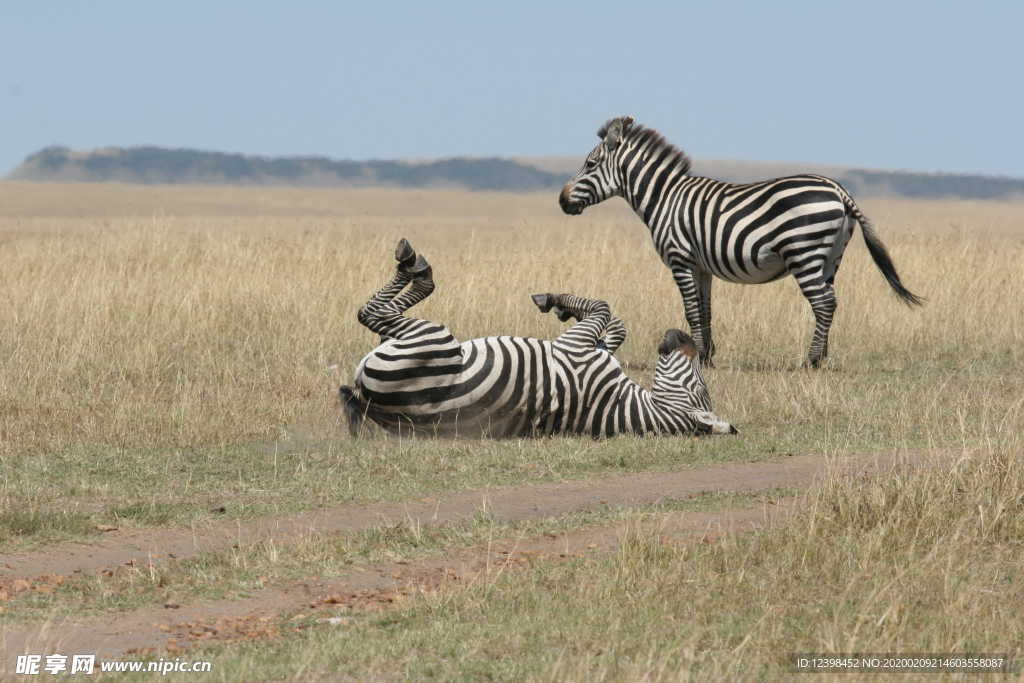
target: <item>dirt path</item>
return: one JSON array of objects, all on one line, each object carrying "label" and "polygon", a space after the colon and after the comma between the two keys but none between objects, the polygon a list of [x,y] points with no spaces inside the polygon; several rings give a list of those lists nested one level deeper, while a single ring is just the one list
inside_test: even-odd
[{"label": "dirt path", "polygon": [[[560,515],[606,505],[623,506],[651,503],[707,491],[757,490],[779,487],[804,487],[826,468],[826,459],[819,455],[805,455],[770,461],[726,465],[668,473],[649,473],[615,476],[599,479],[469,491],[415,501],[342,506],[284,517],[217,523],[194,529],[154,529],[109,532],[94,542],[66,542],[28,553],[0,555],[0,582],[49,574],[69,575],[134,562],[143,565],[170,557],[178,559],[269,539],[282,543],[303,532],[351,532],[406,520],[428,524],[445,523],[467,519],[483,506],[500,522]],[[886,467],[897,459],[892,453],[845,457],[837,463],[868,472]]]},{"label": "dirt path", "polygon": [[[393,607],[418,592],[444,590],[493,579],[500,573],[527,566],[534,561],[557,561],[616,550],[621,540],[622,523],[539,537],[498,539],[484,546],[461,548],[413,562],[386,562],[355,567],[341,576],[265,588],[244,599],[219,601],[204,600],[172,609],[148,606],[117,615],[4,628],[0,646],[0,671],[10,667],[19,653],[96,653],[99,659],[121,659],[159,652],[177,653],[197,644],[279,636],[283,631],[302,628],[285,617],[297,614],[308,628],[305,614],[341,627],[376,611]],[[713,538],[727,532],[754,530],[792,508],[789,504],[765,506],[729,509],[712,513],[696,512],[667,513],[662,524],[655,527],[660,538],[675,541]]]},{"label": "dirt path", "polygon": [[[0,557],[0,581],[9,582],[18,577],[89,572],[135,560],[141,562],[183,557],[271,538],[284,544],[299,532],[349,532],[410,519],[431,525],[467,519],[483,506],[498,520],[511,521],[559,515],[606,505],[627,506],[681,498],[706,491],[753,491],[781,487],[806,487],[827,470],[828,461],[823,456],[796,456],[777,461],[726,465],[682,472],[626,475],[593,480],[457,493],[437,500],[341,507],[282,518],[212,526],[202,530],[149,530],[129,533],[113,532],[96,544],[65,543],[24,555]],[[267,587],[242,600],[198,601],[171,609],[149,606],[119,615],[30,625],[5,624],[0,629],[0,672],[12,666],[17,653],[97,653],[101,658],[122,657],[131,652],[175,651],[195,641],[240,639],[280,633],[286,626],[279,615],[308,609],[311,614],[384,608],[417,591],[437,589],[453,581],[463,584],[541,555],[549,559],[614,549],[618,544],[620,525],[536,538],[504,538],[484,548],[459,549],[411,564],[387,563],[365,566],[337,578]],[[685,536],[755,528],[784,506],[761,506],[710,513],[673,513],[672,526],[660,532],[671,536]],[[874,473],[889,467],[899,458],[894,453],[849,457],[836,462],[839,472]]]}]

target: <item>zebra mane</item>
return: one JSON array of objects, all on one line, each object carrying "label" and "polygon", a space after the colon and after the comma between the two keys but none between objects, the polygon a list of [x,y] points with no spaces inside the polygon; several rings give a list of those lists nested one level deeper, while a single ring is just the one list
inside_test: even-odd
[{"label": "zebra mane", "polygon": [[649,144],[649,154],[655,154],[664,150],[668,150],[668,159],[674,162],[681,173],[688,174],[691,168],[691,160],[686,153],[666,140],[664,136],[655,130],[635,123],[625,134],[623,138],[638,144]]},{"label": "zebra mane", "polygon": [[609,128],[613,122],[620,118],[618,117],[607,120],[598,130],[596,135],[603,140],[606,136]]},{"label": "zebra mane", "polygon": [[[650,152],[654,153],[668,150],[670,160],[675,162],[683,174],[689,174],[691,167],[691,161],[687,154],[666,140],[662,134],[655,130],[636,123],[631,123],[626,126],[623,132],[623,138],[639,144],[650,143]],[[603,140],[606,136],[611,124],[622,117],[617,117],[608,120],[597,131],[598,137]]]}]

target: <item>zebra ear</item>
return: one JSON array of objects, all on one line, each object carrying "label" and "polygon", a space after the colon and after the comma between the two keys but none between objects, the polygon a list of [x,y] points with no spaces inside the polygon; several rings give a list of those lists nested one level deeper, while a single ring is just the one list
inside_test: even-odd
[{"label": "zebra ear", "polygon": [[617,148],[624,135],[629,129],[634,121],[633,117],[627,116],[623,116],[612,120],[608,125],[604,140],[606,146],[612,151]]},{"label": "zebra ear", "polygon": [[621,140],[623,129],[621,119],[615,119],[610,124],[604,137],[604,143],[609,150],[614,150],[618,145]]},{"label": "zebra ear", "polygon": [[685,355],[693,361],[698,356],[698,350],[691,336],[677,329],[671,329],[666,331],[662,341],[658,347],[658,351],[659,355],[666,355],[674,351],[677,351]]}]

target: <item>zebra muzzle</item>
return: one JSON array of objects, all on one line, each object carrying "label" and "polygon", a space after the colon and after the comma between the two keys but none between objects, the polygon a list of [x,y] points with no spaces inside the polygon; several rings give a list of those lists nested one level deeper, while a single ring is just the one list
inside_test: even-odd
[{"label": "zebra muzzle", "polygon": [[559,196],[559,204],[564,213],[571,215],[578,215],[584,210],[584,202],[574,201],[571,198],[571,186],[567,184],[563,189]]}]

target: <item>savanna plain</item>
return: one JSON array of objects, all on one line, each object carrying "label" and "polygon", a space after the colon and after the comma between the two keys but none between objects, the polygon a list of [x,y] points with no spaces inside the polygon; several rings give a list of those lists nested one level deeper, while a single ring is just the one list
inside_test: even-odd
[{"label": "savanna plain", "polygon": [[[664,329],[685,326],[680,298],[643,225],[622,203],[602,205],[572,219],[561,214],[554,196],[427,191],[31,184],[8,182],[0,185],[0,611],[4,643],[35,628],[57,637],[65,626],[141,619],[159,627],[151,645],[123,655],[213,660],[212,680],[379,679],[623,680],[782,676],[797,652],[992,653],[1024,659],[1024,299],[1024,203],[861,199],[907,286],[929,301],[909,310],[889,290],[856,231],[836,279],[839,302],[826,367],[814,372],[801,367],[814,323],[793,280],[746,287],[714,281],[715,368],[705,372],[716,412],[741,430],[735,437],[501,440],[398,439],[375,432],[352,440],[338,411],[337,388],[378,340],[355,321],[358,307],[391,276],[395,242],[405,236],[432,262],[438,290],[413,314],[446,323],[460,338],[505,334],[551,338],[563,328],[553,316],[538,315],[529,294],[564,291],[607,300],[630,332],[618,356],[632,377],[649,383]],[[124,535],[160,544],[161,534],[195,533],[317,513],[443,502],[460,494],[479,501],[470,516],[432,522],[407,517],[344,531],[317,529],[203,548],[187,555],[72,571],[60,563],[69,544],[116,544]],[[562,486],[583,489],[697,475],[710,467],[736,473],[737,486],[639,502],[504,519],[487,506],[488,495]],[[257,621],[177,624],[179,607],[226,615],[247,599],[318,582],[334,591],[280,604]],[[819,463],[813,485],[761,486],[742,473],[795,460]],[[357,601],[344,592],[349,577],[383,567],[405,567],[388,590]],[[759,519],[755,529],[677,535],[679,524],[742,511]],[[454,580],[424,580],[416,567],[444,568],[445,558],[459,554],[481,560]],[[594,539],[577,551],[519,553],[545,539]],[[888,464],[868,474],[848,466],[870,454],[886,455]],[[51,553],[53,569],[18,575],[19,557],[45,564]],[[0,671],[12,672],[14,652],[7,647]]]}]

